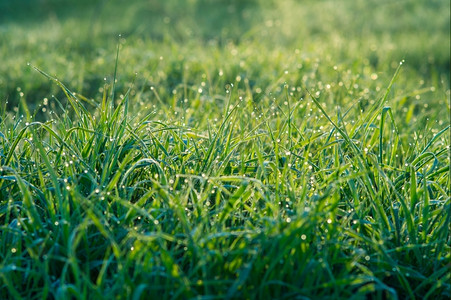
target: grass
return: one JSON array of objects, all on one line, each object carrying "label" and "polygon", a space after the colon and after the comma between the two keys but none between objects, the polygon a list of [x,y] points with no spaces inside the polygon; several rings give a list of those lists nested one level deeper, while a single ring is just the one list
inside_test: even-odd
[{"label": "grass", "polygon": [[445,1],[407,1],[394,4],[369,1],[305,1],[193,1],[182,4],[176,1],[150,3],[141,0],[126,6],[122,2],[44,1],[42,10],[32,2],[0,2],[0,11],[5,11],[0,28],[0,96],[5,100],[0,107],[0,298],[23,299],[149,298],[176,299],[252,298],[273,299],[447,299],[451,296],[450,273],[450,167],[449,4]]}]

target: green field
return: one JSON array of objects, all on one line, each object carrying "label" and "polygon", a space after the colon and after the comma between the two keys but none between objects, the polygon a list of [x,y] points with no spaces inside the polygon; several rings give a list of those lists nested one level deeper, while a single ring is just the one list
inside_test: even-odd
[{"label": "green field", "polygon": [[0,299],[447,299],[451,298],[450,173],[450,4],[448,0],[377,1],[373,0],[285,0],[163,0],[0,0]]}]

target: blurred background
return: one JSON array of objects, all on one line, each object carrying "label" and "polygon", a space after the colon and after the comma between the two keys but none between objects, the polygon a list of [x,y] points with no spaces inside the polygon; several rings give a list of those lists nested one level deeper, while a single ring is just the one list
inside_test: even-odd
[{"label": "blurred background", "polygon": [[363,0],[288,0],[284,1],[266,0],[132,0],[0,0],[0,101],[8,103],[8,109],[14,108],[22,97],[32,107],[51,95],[61,94],[57,87],[26,64],[29,63],[62,80],[73,90],[90,98],[99,98],[105,82],[111,82],[114,69],[117,43],[121,43],[118,84],[123,90],[134,80],[137,90],[147,91],[149,86],[159,86],[162,98],[169,97],[181,85],[197,90],[200,85],[208,87],[203,92],[219,93],[225,83],[235,81],[237,77],[248,79],[250,90],[270,86],[286,69],[291,73],[284,81],[335,81],[337,74],[329,71],[333,66],[344,74],[353,74],[357,77],[377,78],[386,84],[400,61],[406,59],[405,73],[407,80],[400,79],[400,83],[412,88],[430,85],[449,93],[450,53],[450,0],[417,0],[397,1]]}]

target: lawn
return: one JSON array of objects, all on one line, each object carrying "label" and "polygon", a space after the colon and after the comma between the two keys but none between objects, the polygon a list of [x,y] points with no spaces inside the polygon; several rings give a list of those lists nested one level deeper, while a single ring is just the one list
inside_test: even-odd
[{"label": "lawn", "polygon": [[448,0],[412,0],[402,1],[346,0],[246,0],[133,0],[0,0],[0,299],[447,299],[451,298],[450,173],[450,5]]}]

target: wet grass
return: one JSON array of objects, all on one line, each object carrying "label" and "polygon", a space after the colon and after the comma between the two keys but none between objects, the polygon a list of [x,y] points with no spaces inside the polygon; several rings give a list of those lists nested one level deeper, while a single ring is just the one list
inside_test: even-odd
[{"label": "wet grass", "polygon": [[182,4],[176,1],[151,4],[139,0],[133,5],[105,2],[67,2],[43,1],[48,9],[20,11],[21,5],[35,6],[31,1],[0,2],[0,8],[9,13],[0,26],[0,51],[5,59],[0,68],[0,145],[0,298],[28,299],[105,298],[162,299],[212,298],[387,299],[446,299],[451,296],[450,253],[449,3],[445,1],[410,1],[394,4],[365,1],[310,1],[306,3],[261,1],[198,1]]}]

